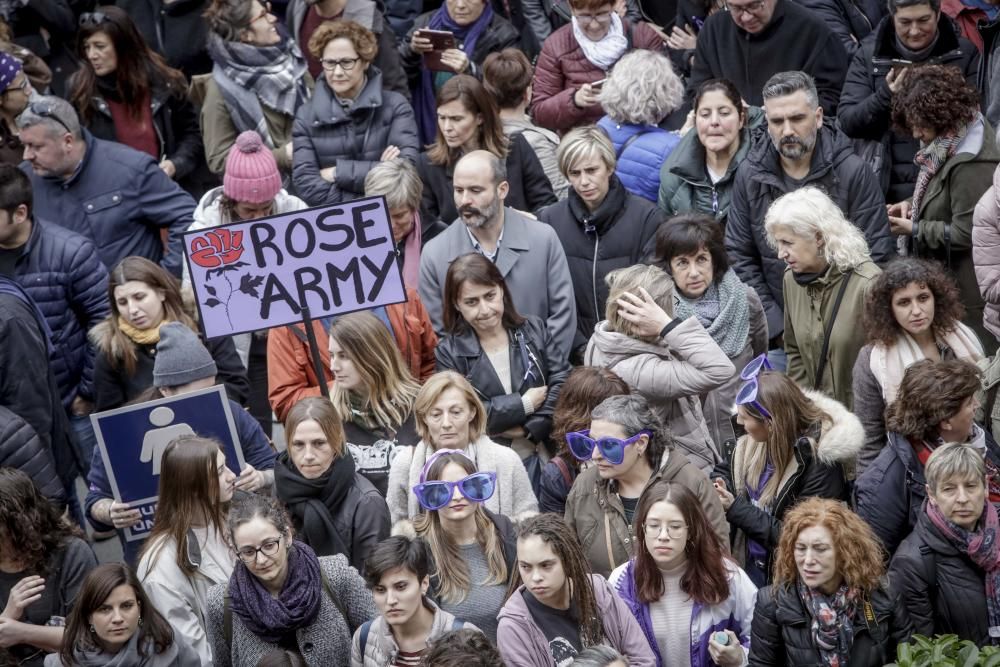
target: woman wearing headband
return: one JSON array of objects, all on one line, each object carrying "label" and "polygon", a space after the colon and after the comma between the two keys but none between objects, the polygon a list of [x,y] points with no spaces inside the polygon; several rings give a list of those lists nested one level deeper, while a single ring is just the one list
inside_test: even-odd
[{"label": "woman wearing headband", "polygon": [[487,420],[486,411],[467,379],[453,371],[443,371],[432,376],[421,389],[414,403],[417,429],[422,439],[415,447],[400,448],[391,464],[387,500],[393,524],[411,519],[421,512],[421,507],[410,489],[419,482],[424,466],[436,451],[446,447],[462,451],[481,469],[496,472],[496,492],[488,500],[486,506],[490,511],[513,518],[538,512],[538,505],[525,469],[516,453],[510,448],[493,442],[485,433]]},{"label": "woman wearing headband", "polygon": [[859,419],[838,402],[818,392],[804,391],[786,375],[771,371],[766,354],[753,359],[739,375],[745,382],[737,394],[738,420],[746,432],[738,441],[728,460],[720,464],[713,475],[715,487],[729,523],[738,529],[731,551],[757,586],[763,586],[771,581],[774,550],[777,546],[784,514],[801,499],[812,496],[846,500],[848,496],[846,470],[852,466],[864,442],[864,431]]},{"label": "woman wearing headband", "polygon": [[553,410],[562,384],[569,371],[569,365],[553,347],[551,336],[543,321],[535,316],[522,317],[517,311],[503,277],[493,262],[478,253],[470,253],[457,258],[448,268],[443,297],[443,320],[448,334],[442,338],[435,352],[439,369],[454,370],[466,377],[484,400],[487,416],[486,428],[490,436],[510,445],[523,459],[535,453],[536,446],[545,444],[551,431]]},{"label": "woman wearing headband", "polygon": [[497,636],[497,615],[503,605],[516,558],[514,526],[510,520],[487,509],[485,504],[497,491],[497,474],[485,468],[481,472],[465,452],[452,449],[441,449],[431,456],[422,469],[419,482],[410,489],[424,512],[414,520],[415,533],[429,543],[436,568],[431,577],[429,595],[436,600],[441,609],[480,628],[493,642]]}]

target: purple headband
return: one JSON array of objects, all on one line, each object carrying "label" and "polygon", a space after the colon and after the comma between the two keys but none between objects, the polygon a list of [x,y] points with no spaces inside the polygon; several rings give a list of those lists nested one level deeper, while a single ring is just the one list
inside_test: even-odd
[{"label": "purple headband", "polygon": [[15,79],[18,73],[22,71],[22,65],[20,61],[11,54],[4,52],[0,52],[0,91],[5,91]]},{"label": "purple headband", "polygon": [[475,463],[463,450],[453,449],[441,449],[434,452],[431,457],[427,460],[422,469],[419,481],[421,484],[427,481],[426,477],[434,461],[445,455],[458,455],[462,456],[471,462],[475,468]]}]

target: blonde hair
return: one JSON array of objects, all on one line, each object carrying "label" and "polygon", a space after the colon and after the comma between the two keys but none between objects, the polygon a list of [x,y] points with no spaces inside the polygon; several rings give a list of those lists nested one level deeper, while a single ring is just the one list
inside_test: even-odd
[{"label": "blonde hair", "polygon": [[640,287],[645,288],[655,302],[669,315],[673,315],[674,284],[669,275],[662,269],[653,265],[637,264],[632,266],[612,271],[606,276],[605,281],[609,288],[609,294],[606,302],[605,315],[609,329],[643,341],[652,339],[637,335],[635,325],[620,315],[617,301],[626,291],[638,296]]},{"label": "blonde hair", "polygon": [[769,245],[776,249],[775,228],[780,227],[801,238],[815,238],[822,241],[821,253],[827,263],[843,271],[848,271],[870,260],[870,252],[866,241],[861,231],[847,219],[839,207],[825,192],[814,186],[806,186],[783,195],[771,204],[765,218],[765,229]]},{"label": "blonde hair", "polygon": [[461,392],[467,400],[470,409],[474,414],[469,424],[470,438],[473,443],[485,433],[486,421],[486,412],[474,389],[467,379],[455,371],[441,371],[431,376],[420,389],[413,406],[416,429],[424,442],[433,446],[430,437],[430,431],[427,424],[427,415],[433,406],[444,392],[453,388]]},{"label": "blonde hair", "polygon": [[[367,390],[363,406],[382,427],[395,430],[409,417],[420,386],[412,377],[389,330],[383,322],[370,312],[362,311],[341,316],[334,321],[329,332],[329,337],[337,342],[357,369]],[[352,414],[351,392],[335,381],[332,391],[331,401],[341,416],[348,420]]]},{"label": "blonde hair", "polygon": [[569,172],[579,161],[595,156],[601,159],[611,172],[616,168],[616,155],[613,144],[607,134],[594,124],[575,128],[562,137],[556,152],[557,164],[560,171],[565,178]]}]

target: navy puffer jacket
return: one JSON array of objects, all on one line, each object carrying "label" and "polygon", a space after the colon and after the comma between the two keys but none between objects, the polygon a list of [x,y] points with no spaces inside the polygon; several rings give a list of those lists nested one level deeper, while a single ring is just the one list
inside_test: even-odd
[{"label": "navy puffer jacket", "polygon": [[34,218],[29,238],[16,259],[13,278],[31,297],[44,315],[53,335],[52,341],[55,351],[51,360],[51,367],[60,391],[63,404],[68,406],[77,395],[93,401],[94,347],[87,341],[87,331],[109,315],[107,295],[108,274],[93,244],[86,238],[56,225]]},{"label": "navy puffer jacket", "polygon": [[36,432],[24,419],[5,407],[0,406],[0,467],[10,467],[20,470],[29,476],[44,496],[61,508],[65,505],[65,492],[57,474],[51,451],[43,445]]}]

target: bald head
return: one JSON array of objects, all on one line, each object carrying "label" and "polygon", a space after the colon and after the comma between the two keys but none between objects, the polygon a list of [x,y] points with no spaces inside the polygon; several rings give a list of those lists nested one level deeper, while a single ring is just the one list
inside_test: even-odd
[{"label": "bald head", "polygon": [[503,201],[508,193],[506,166],[504,161],[488,151],[476,150],[464,155],[456,164],[453,175],[453,189],[455,206],[464,222],[472,228],[492,227],[499,224],[502,220]]},{"label": "bald head", "polygon": [[460,168],[469,173],[485,174],[494,187],[507,180],[506,162],[487,150],[475,150],[464,155],[456,164],[454,173],[458,175]]}]

